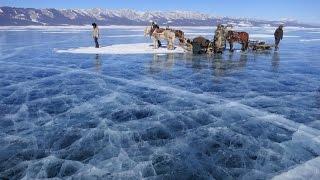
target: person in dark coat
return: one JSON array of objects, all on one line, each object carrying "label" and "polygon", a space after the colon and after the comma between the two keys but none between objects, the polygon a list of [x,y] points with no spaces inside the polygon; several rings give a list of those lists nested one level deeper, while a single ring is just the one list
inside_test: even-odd
[{"label": "person in dark coat", "polygon": [[274,34],[275,40],[275,47],[278,48],[279,46],[280,40],[284,39],[283,38],[283,25],[280,25],[276,30]]},{"label": "person in dark coat", "polygon": [[98,37],[99,39],[99,28],[98,28],[96,23],[92,23],[93,28],[92,35],[94,39],[96,49],[97,48],[99,48]]},{"label": "person in dark coat", "polygon": [[[152,31],[153,32],[155,31],[153,30],[160,29],[159,25],[158,25],[153,21],[151,25]],[[158,41],[158,47],[162,46],[161,45],[161,43],[159,39]]]}]

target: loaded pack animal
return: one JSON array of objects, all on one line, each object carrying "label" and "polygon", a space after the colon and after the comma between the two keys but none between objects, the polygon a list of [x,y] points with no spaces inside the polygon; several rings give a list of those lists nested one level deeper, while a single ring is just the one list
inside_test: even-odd
[{"label": "loaded pack animal", "polygon": [[226,47],[226,41],[228,41],[230,45],[230,51],[233,51],[233,43],[236,42],[240,43],[242,46],[241,50],[247,50],[249,43],[249,34],[245,32],[239,32],[228,30],[227,31],[228,26],[232,28],[233,26],[229,24],[225,26],[221,24],[218,24],[215,32],[214,39],[214,52],[217,53],[222,53],[222,51],[224,51]]},{"label": "loaded pack animal", "polygon": [[170,28],[169,28],[167,25],[166,30],[170,30],[174,32],[175,33],[175,37],[178,38],[179,42],[179,45],[184,45],[185,43],[185,39],[184,32],[182,30],[178,30]]},{"label": "loaded pack animal", "polygon": [[244,51],[248,49],[249,41],[249,34],[246,32],[240,32],[232,31],[228,31],[227,36],[227,41],[229,42],[230,46],[230,50],[232,53],[233,49],[233,43],[236,42],[240,43],[242,45],[241,50]]},{"label": "loaded pack animal", "polygon": [[144,31],[144,35],[146,36],[148,35],[152,37],[153,41],[153,45],[154,49],[158,49],[159,48],[158,44],[158,40],[161,39],[163,39],[167,41],[167,48],[168,50],[172,50],[174,49],[175,33],[173,31],[160,28],[161,29],[154,29],[150,27],[146,27]]},{"label": "loaded pack animal", "polygon": [[192,49],[193,53],[194,54],[211,53],[213,49],[214,44],[213,43],[213,42],[201,36],[198,36],[191,40],[192,39],[187,39],[186,41],[190,49]]}]

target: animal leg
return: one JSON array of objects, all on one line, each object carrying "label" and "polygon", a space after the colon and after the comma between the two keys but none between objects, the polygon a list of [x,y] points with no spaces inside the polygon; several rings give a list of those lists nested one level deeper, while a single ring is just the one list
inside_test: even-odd
[{"label": "animal leg", "polygon": [[168,48],[166,49],[170,50],[174,50],[173,49],[172,45],[173,47],[172,42],[171,40],[170,40],[168,40]]},{"label": "animal leg", "polygon": [[245,47],[244,49],[245,46],[244,43],[241,43],[241,50],[244,51],[245,51]]},{"label": "animal leg", "polygon": [[153,42],[153,47],[154,49],[158,49],[159,48],[158,45],[158,40],[155,38]]},{"label": "animal leg", "polygon": [[230,46],[230,50],[228,51],[233,52],[233,43],[231,42],[229,42]]}]

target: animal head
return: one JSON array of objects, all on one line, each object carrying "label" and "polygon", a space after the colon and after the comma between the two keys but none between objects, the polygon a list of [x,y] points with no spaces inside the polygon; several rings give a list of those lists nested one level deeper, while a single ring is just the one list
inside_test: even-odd
[{"label": "animal head", "polygon": [[144,36],[148,36],[147,35],[151,36],[151,27],[146,27],[144,31]]},{"label": "animal head", "polygon": [[175,31],[175,36],[179,39],[180,43],[184,43],[183,44],[186,42],[185,39],[184,32],[180,30],[175,30],[174,33]]},{"label": "animal head", "polygon": [[176,36],[180,38],[184,38],[184,32],[180,30],[175,30],[175,32]]}]

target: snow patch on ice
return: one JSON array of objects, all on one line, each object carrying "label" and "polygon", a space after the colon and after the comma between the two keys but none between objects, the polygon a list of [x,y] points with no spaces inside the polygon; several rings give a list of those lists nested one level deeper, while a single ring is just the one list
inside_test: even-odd
[{"label": "snow patch on ice", "polygon": [[55,31],[57,32],[53,31],[45,31],[41,33],[48,34],[64,34],[77,33],[81,33],[81,31]]},{"label": "snow patch on ice", "polygon": [[105,37],[112,37],[110,38],[118,37],[116,38],[120,37],[122,38],[123,37],[142,37],[145,35],[114,35],[110,36],[102,36]]},{"label": "snow patch on ice", "polygon": [[83,47],[75,48],[64,50],[58,50],[54,49],[55,52],[60,53],[91,54],[155,54],[162,53],[160,54],[177,53],[183,53],[187,52],[182,48],[177,46],[176,45],[174,50],[169,50],[168,51],[167,46],[164,45],[157,49],[153,49],[153,46],[149,43],[138,43],[134,44],[118,44],[99,48],[91,47]]}]

